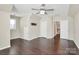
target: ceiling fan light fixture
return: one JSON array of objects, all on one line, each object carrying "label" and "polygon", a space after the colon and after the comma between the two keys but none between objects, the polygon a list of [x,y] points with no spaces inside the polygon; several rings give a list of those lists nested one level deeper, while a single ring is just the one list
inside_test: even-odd
[{"label": "ceiling fan light fixture", "polygon": [[34,10],[39,11],[35,14],[47,14],[48,11],[53,11],[55,9],[46,9],[45,6],[47,5],[43,4],[42,4],[40,8],[41,9],[36,9],[32,8],[32,10]]},{"label": "ceiling fan light fixture", "polygon": [[42,10],[41,9],[40,14],[45,14],[45,12],[46,11]]}]

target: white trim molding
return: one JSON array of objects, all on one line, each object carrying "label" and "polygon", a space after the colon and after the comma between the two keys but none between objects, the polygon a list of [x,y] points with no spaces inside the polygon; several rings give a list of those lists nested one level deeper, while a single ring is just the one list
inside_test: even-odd
[{"label": "white trim molding", "polygon": [[6,47],[0,48],[0,50],[1,50],[11,47],[10,45],[8,46],[4,46]]}]

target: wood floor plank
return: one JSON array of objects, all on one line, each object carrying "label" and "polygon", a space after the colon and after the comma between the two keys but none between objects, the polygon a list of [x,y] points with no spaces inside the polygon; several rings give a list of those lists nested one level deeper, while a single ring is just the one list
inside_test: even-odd
[{"label": "wood floor plank", "polygon": [[11,40],[11,47],[0,51],[0,55],[79,55],[79,51],[77,47],[73,41],[72,40],[60,39],[55,38],[49,39],[42,37],[38,37],[40,38],[36,38],[30,41],[26,40],[20,38]]}]

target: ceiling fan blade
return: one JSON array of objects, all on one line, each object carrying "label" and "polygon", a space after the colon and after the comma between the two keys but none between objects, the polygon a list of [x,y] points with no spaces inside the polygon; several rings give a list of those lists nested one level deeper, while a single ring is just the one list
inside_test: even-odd
[{"label": "ceiling fan blade", "polygon": [[54,9],[44,9],[47,11],[54,11]]},{"label": "ceiling fan blade", "polygon": [[36,9],[32,8],[32,10],[37,10],[37,11],[41,9]]}]

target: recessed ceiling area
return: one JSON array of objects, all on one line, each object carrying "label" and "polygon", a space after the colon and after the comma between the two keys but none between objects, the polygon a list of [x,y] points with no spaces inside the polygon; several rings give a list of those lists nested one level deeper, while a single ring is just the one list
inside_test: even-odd
[{"label": "recessed ceiling area", "polygon": [[[64,16],[62,15],[67,16],[68,15],[69,9],[69,4],[46,4],[45,8],[50,9],[54,9],[54,11],[49,11],[46,13],[51,14],[58,16]],[[36,13],[38,11],[33,11],[32,8],[40,9],[41,4],[14,4],[14,7],[17,9],[15,11],[17,15],[23,15],[21,16],[31,14],[33,13]]]}]

